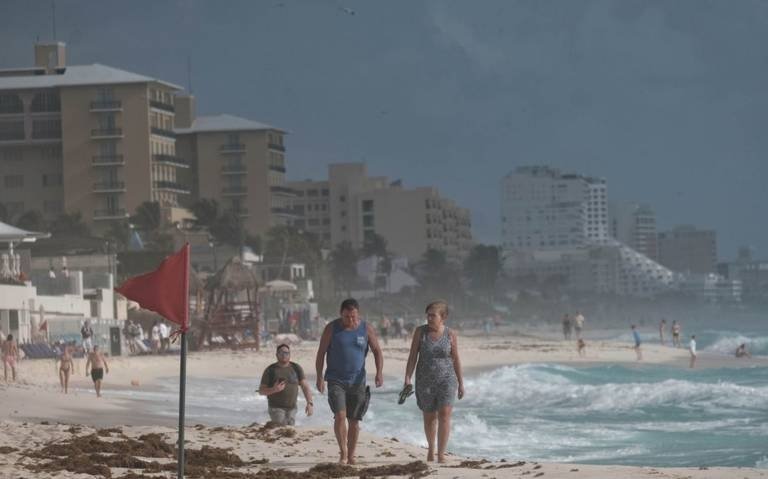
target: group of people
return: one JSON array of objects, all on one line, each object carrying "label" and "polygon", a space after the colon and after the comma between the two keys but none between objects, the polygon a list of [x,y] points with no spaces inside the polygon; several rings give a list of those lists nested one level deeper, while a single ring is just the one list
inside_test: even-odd
[{"label": "group of people", "polygon": [[[163,353],[168,351],[170,347],[171,328],[164,321],[155,321],[150,329],[148,334],[152,353],[157,354]],[[142,325],[129,319],[126,323],[123,329],[123,334],[126,340],[130,353],[135,354],[145,353],[149,350],[144,343],[145,334]]]},{"label": "group of people", "polygon": [[401,315],[392,320],[387,316],[382,316],[379,322],[379,333],[386,346],[390,337],[394,339],[400,339],[407,340],[413,327],[411,323],[406,324],[405,320]]},{"label": "group of people", "polygon": [[[374,382],[376,387],[383,387],[383,356],[375,328],[361,318],[359,302],[350,298],[340,304],[340,317],[326,325],[321,337],[316,357],[316,390],[322,394],[327,391],[328,404],[334,415],[334,432],[339,448],[339,463],[354,464],[360,424],[367,411],[371,395],[366,380],[365,360],[369,350],[373,353],[376,370]],[[415,371],[415,389],[417,405],[421,409],[428,446],[427,461],[446,462],[445,454],[450,432],[450,420],[455,397],[461,399],[465,394],[456,332],[445,324],[449,314],[448,305],[443,301],[435,301],[426,306],[426,323],[414,331],[401,394],[401,403],[413,392],[412,377]],[[268,397],[268,411],[271,421],[283,425],[294,425],[297,409],[296,399],[300,387],[306,400],[305,413],[310,416],[314,411],[313,395],[301,367],[290,359],[290,346],[281,343],[276,350],[276,362],[267,367],[262,375],[258,392]]]},{"label": "group of people", "polygon": [[[642,350],[642,339],[636,327],[633,323],[631,327],[634,343],[633,349],[635,350],[638,362],[643,359]],[[689,367],[694,368],[698,357],[697,350],[696,336],[692,334],[688,346],[688,350],[690,357]],[[672,334],[672,343],[674,347],[680,347],[680,336],[682,328],[680,324],[674,319],[670,330]],[[659,326],[660,342],[663,346],[664,342],[664,331],[666,324],[666,320],[662,319]]]},{"label": "group of people", "polygon": [[[672,340],[672,346],[677,348],[681,347],[680,334],[681,336],[682,326],[677,320],[673,320],[669,330]],[[663,345],[665,344],[664,334],[667,326],[667,322],[665,318],[662,318],[659,324],[659,328],[660,344]]]},{"label": "group of people", "polygon": [[586,319],[578,310],[575,315],[571,316],[569,313],[565,313],[562,319],[562,323],[563,335],[565,340],[572,340],[575,331],[576,340],[582,339],[582,333]]}]

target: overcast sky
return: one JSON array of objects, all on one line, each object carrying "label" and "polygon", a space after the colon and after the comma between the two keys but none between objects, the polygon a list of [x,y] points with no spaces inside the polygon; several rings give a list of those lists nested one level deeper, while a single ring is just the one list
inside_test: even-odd
[{"label": "overcast sky", "polygon": [[[734,258],[738,245],[753,245],[759,257],[768,258],[768,187],[768,1],[644,0],[451,1],[377,0],[161,1],[57,0],[57,37],[68,44],[69,64],[102,63],[187,86],[187,57],[191,58],[193,88],[201,114],[230,113],[288,129],[287,156],[289,179],[324,178],[330,162],[366,161],[372,174],[404,179],[406,186],[432,185],[472,211],[473,233],[480,242],[499,242],[499,179],[518,165],[552,165],[564,170],[608,179],[609,200],[647,202],[655,210],[660,229],[683,223],[717,230],[721,259]],[[0,5],[0,68],[31,65],[33,41],[52,39],[51,1],[1,0]]]}]

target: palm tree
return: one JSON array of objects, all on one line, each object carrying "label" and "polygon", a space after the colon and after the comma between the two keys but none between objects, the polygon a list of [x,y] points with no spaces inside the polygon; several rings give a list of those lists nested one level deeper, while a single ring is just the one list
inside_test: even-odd
[{"label": "palm tree", "polygon": [[17,227],[28,230],[33,231],[41,231],[45,229],[45,223],[42,214],[37,210],[29,210],[22,214],[15,222]]},{"label": "palm tree", "polygon": [[337,291],[340,289],[346,292],[347,296],[351,296],[351,290],[357,277],[357,254],[349,241],[338,243],[331,253],[330,257],[331,261],[331,270]]},{"label": "palm tree", "polygon": [[90,236],[90,229],[87,224],[83,221],[81,213],[79,212],[61,214],[51,225],[51,232],[55,235]]},{"label": "palm tree", "polygon": [[134,215],[130,217],[130,222],[136,226],[140,230],[150,234],[156,233],[159,229],[162,222],[160,206],[159,202],[144,202],[138,206]]},{"label": "palm tree", "polygon": [[10,216],[6,207],[1,203],[0,204],[0,221],[5,222],[9,222],[10,220]]},{"label": "palm tree", "polygon": [[196,216],[195,223],[198,226],[204,227],[211,229],[215,224],[219,214],[219,207],[218,202],[214,199],[208,199],[202,198],[190,207],[191,212]]},{"label": "palm tree", "polygon": [[493,301],[496,285],[501,273],[502,269],[501,257],[497,246],[483,245],[476,245],[471,251],[464,263],[464,275],[468,280],[471,288],[482,295],[486,297],[489,302]]}]

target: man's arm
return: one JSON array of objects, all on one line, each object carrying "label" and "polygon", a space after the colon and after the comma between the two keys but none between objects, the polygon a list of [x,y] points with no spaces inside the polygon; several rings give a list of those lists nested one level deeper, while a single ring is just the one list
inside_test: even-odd
[{"label": "man's arm", "polygon": [[457,377],[458,385],[458,398],[462,399],[464,395],[463,375],[462,370],[458,347],[457,333],[451,329],[450,333],[451,341],[451,353],[454,370]]},{"label": "man's arm", "polygon": [[323,373],[325,358],[328,349],[331,341],[332,329],[333,322],[326,325],[322,334],[316,357],[316,385],[317,389],[321,394],[324,393],[324,384]]},{"label": "man's arm", "polygon": [[85,367],[85,374],[87,377],[90,371],[91,359],[91,357],[90,352],[87,356],[87,361]]},{"label": "man's arm", "polygon": [[370,348],[373,353],[375,361],[376,369],[375,384],[377,388],[383,386],[383,354],[374,328],[370,323],[366,323],[367,327],[368,341]]},{"label": "man's arm", "polygon": [[300,382],[301,388],[307,403],[305,410],[306,416],[311,416],[313,412],[313,402],[311,390],[307,381],[304,377]]},{"label": "man's arm", "polygon": [[101,358],[102,360],[105,368],[105,372],[108,373],[109,371],[109,367],[105,356],[102,353]]}]

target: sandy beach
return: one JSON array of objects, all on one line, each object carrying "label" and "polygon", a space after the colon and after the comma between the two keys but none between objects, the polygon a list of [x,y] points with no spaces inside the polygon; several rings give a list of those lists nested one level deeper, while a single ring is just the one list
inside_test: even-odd
[{"label": "sandy beach", "polygon": [[[21,360],[18,383],[0,386],[0,478],[176,477],[172,445],[176,439],[176,418],[155,414],[142,402],[109,396],[112,389],[153,389],[162,378],[178,377],[179,359],[176,355],[109,358],[110,373],[105,377],[104,398],[96,398],[89,378],[84,375],[84,361],[78,360],[69,395],[61,394],[53,360]],[[387,437],[378,437],[364,426],[359,443],[359,464],[353,468],[324,465],[335,460],[337,448],[331,428],[271,428],[245,420],[240,427],[187,423],[186,434],[189,465],[187,477],[422,477],[426,475],[442,477],[695,478],[747,478],[768,477],[768,470],[745,468],[667,468],[587,465],[514,461],[483,462],[483,458],[451,456],[448,465],[424,464],[425,449]],[[603,363],[638,364],[629,343],[588,340],[586,357],[579,357],[573,343],[508,331],[491,337],[463,335],[459,341],[466,376],[508,365],[527,363],[555,363],[579,366]],[[188,378],[230,378],[258,378],[265,367],[275,360],[272,345],[259,352],[226,350],[191,353],[188,359]],[[401,385],[409,343],[390,339],[385,350],[385,383]],[[650,344],[644,346],[644,364],[664,364],[682,368],[688,365],[688,351]],[[723,367],[768,366],[763,358],[740,360],[701,353],[697,367]],[[310,382],[314,386],[314,360],[317,343],[309,341],[293,346],[293,360],[304,366]],[[328,407],[324,398],[316,398],[316,407]],[[368,371],[374,371],[371,357]]]}]

